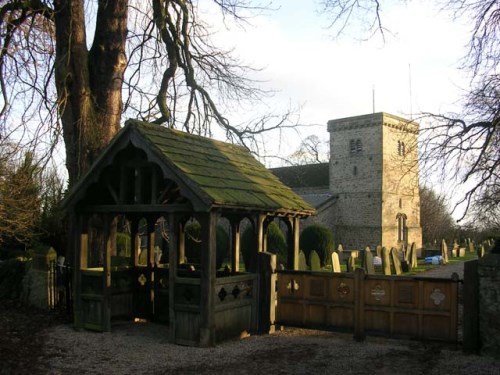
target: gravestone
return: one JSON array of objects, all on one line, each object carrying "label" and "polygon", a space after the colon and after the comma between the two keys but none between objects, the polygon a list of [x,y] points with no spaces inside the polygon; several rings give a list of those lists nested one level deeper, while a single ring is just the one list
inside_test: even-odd
[{"label": "gravestone", "polygon": [[321,270],[321,266],[320,259],[318,253],[314,250],[312,250],[310,254],[309,260],[311,271],[319,271]]},{"label": "gravestone", "polygon": [[457,257],[460,256],[459,251],[459,245],[456,239],[454,239],[452,247],[452,255],[453,257]]},{"label": "gravestone", "polygon": [[376,256],[381,258],[382,256],[382,247],[381,245],[377,245],[376,250]]},{"label": "gravestone", "polygon": [[339,257],[341,257],[344,250],[343,251],[343,247],[342,244],[339,244],[336,250],[337,254],[338,252]]},{"label": "gravestone", "polygon": [[458,256],[460,257],[464,257],[465,255],[465,249],[466,251],[465,247],[460,247],[458,250]]},{"label": "gravestone", "polygon": [[307,264],[305,254],[302,250],[299,251],[298,264],[298,270],[301,271],[305,271],[309,268],[307,268]]},{"label": "gravestone", "polygon": [[393,264],[394,270],[394,272],[396,275],[400,275],[402,271],[401,270],[401,263],[399,255],[397,249],[393,247],[390,253]]},{"label": "gravestone", "polygon": [[334,252],[331,254],[332,264],[332,270],[334,273],[338,273],[341,272],[340,262],[338,253]]},{"label": "gravestone", "polygon": [[348,257],[347,264],[347,272],[354,272],[356,268],[355,261],[355,257],[353,257],[352,255]]},{"label": "gravestone", "polygon": [[391,275],[391,270],[390,251],[385,247],[383,247],[382,250],[382,263],[384,275]]},{"label": "gravestone", "polygon": [[447,245],[445,240],[443,238],[441,245],[441,252],[442,260],[443,264],[447,264],[448,262],[448,250]]},{"label": "gravestone", "polygon": [[375,274],[375,271],[373,261],[373,256],[371,252],[369,247],[368,246],[366,250],[365,248],[364,257],[364,269],[366,273],[367,274],[371,275]]},{"label": "gravestone", "polygon": [[485,255],[485,250],[484,246],[480,246],[478,250],[478,258],[483,258]]},{"label": "gravestone", "polygon": [[468,245],[469,251],[470,253],[474,253],[475,251],[475,247],[474,242],[469,240]]},{"label": "gravestone", "polygon": [[413,269],[417,267],[418,266],[417,253],[416,243],[414,242],[412,242],[410,250],[410,261],[409,263],[410,269]]}]

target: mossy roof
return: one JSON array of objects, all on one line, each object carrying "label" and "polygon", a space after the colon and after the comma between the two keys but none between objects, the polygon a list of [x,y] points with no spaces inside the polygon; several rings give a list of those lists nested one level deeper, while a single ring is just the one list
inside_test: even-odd
[{"label": "mossy roof", "polygon": [[253,209],[294,211],[298,211],[304,214],[313,214],[315,209],[283,183],[259,162],[243,147],[167,128],[153,124],[129,119],[125,125],[135,130],[141,135],[151,148],[155,149],[161,157],[174,166],[195,190],[199,189],[212,206],[233,206]]},{"label": "mossy roof", "polygon": [[305,216],[314,214],[315,209],[285,185],[259,162],[243,147],[167,128],[154,124],[129,119],[123,128],[104,151],[89,171],[73,188],[65,199],[65,206],[72,206],[82,197],[87,187],[95,181],[103,167],[122,149],[131,142],[151,155],[160,166],[176,177],[189,192],[189,196],[195,196],[202,204],[204,210],[209,210],[214,207],[223,207],[272,212],[292,213]]}]

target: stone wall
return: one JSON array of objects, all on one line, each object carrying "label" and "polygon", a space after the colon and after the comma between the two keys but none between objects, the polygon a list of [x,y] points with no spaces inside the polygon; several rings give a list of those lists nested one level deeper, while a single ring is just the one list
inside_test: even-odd
[{"label": "stone wall", "polygon": [[477,271],[478,275],[479,283],[478,289],[479,293],[479,324],[480,336],[481,354],[487,355],[500,358],[500,254],[488,254],[483,258],[479,259]]}]

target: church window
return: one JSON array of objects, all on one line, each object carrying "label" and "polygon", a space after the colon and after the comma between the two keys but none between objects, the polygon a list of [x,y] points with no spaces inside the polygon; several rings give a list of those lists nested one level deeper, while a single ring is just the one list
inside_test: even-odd
[{"label": "church window", "polygon": [[401,213],[397,215],[397,223],[398,237],[398,241],[402,241],[407,242],[408,240],[407,215],[403,214],[401,214]]},{"label": "church window", "polygon": [[362,141],[359,139],[356,140],[352,139],[350,141],[350,153],[353,154],[361,153],[362,151]]},{"label": "church window", "polygon": [[399,202],[399,208],[402,208],[402,200],[400,197]]},{"label": "church window", "polygon": [[354,166],[353,171],[353,175],[356,176],[358,171],[357,168],[357,166]]},{"label": "church window", "polygon": [[360,139],[359,138],[356,142],[356,152],[358,153],[362,152],[362,143]]},{"label": "church window", "polygon": [[398,141],[398,155],[400,156],[404,156],[405,154],[405,143],[401,141]]}]

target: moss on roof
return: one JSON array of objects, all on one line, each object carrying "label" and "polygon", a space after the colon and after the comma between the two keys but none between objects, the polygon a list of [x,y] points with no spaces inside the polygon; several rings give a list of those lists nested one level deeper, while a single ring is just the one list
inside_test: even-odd
[{"label": "moss on roof", "polygon": [[144,138],[151,148],[156,149],[159,155],[167,160],[177,168],[189,185],[201,190],[211,201],[211,205],[243,207],[254,209],[291,210],[306,214],[313,214],[315,209],[283,183],[260,163],[243,147],[162,127],[158,125],[128,119],[126,126],[137,130]]}]

